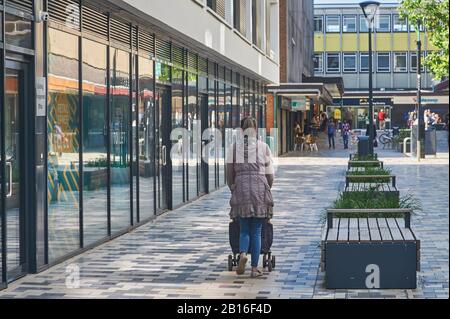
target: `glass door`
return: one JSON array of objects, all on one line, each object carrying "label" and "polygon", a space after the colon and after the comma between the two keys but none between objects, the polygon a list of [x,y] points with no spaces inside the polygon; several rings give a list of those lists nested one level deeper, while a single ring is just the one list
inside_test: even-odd
[{"label": "glass door", "polygon": [[[202,138],[201,150],[199,153],[199,164],[200,162],[199,169],[199,195],[207,194],[208,190],[208,177],[209,169],[208,162],[206,162],[203,156],[204,149],[208,141],[203,140],[203,136]],[[208,109],[209,105],[208,100],[208,94],[201,94],[199,102],[200,108],[201,135],[208,127]]]},{"label": "glass door", "polygon": [[23,134],[24,130],[23,121],[25,103],[24,102],[25,93],[24,70],[18,65],[13,68],[6,68],[6,83],[5,87],[6,101],[4,109],[4,138],[3,142],[5,147],[5,203],[6,225],[7,279],[9,281],[15,280],[25,272],[25,255],[24,232],[24,202],[22,177],[23,167]]},{"label": "glass door", "polygon": [[156,149],[156,210],[158,215],[169,209],[170,196],[170,148],[169,150],[170,140],[171,114],[170,108],[171,104],[170,100],[171,96],[170,92],[170,88],[162,87],[156,87],[155,98],[156,123],[155,127]]}]

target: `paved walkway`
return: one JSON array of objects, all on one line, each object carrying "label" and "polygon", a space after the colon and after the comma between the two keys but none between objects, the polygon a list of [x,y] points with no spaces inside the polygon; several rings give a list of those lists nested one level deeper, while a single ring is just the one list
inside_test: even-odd
[{"label": "paved walkway", "polygon": [[[380,151],[381,155],[397,175],[400,190],[404,193],[409,190],[422,199],[425,211],[413,219],[413,227],[422,241],[422,270],[419,276],[419,289],[412,291],[399,290],[363,291],[352,290],[332,291],[324,289],[324,274],[319,271],[320,254],[319,245],[325,222],[323,218],[325,209],[334,201],[343,182],[348,155],[345,151],[329,151],[321,146],[320,152],[301,157],[293,156],[279,159],[274,194],[276,201],[275,233],[273,251],[277,258],[277,267],[274,272],[258,279],[251,279],[248,274],[241,277],[227,271],[227,257],[230,252],[228,240],[228,209],[229,193],[227,189],[222,189],[187,206],[171,212],[133,232],[37,275],[31,275],[13,284],[6,290],[0,293],[0,298],[184,298],[231,298],[414,298],[449,298],[449,214],[448,153],[439,159],[426,160],[419,165],[393,151]],[[66,270],[80,268],[80,288],[68,288],[66,284]]]}]

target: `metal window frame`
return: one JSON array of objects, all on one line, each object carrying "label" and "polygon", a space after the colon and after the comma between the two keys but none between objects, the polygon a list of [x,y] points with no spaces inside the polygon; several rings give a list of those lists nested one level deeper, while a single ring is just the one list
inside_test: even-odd
[{"label": "metal window frame", "polygon": [[[377,64],[377,68],[376,68],[378,73],[390,73],[392,69],[392,63],[391,58],[392,60],[392,56],[391,52],[377,52],[377,60],[376,58]],[[387,69],[381,68],[380,67],[380,57],[388,57],[389,65],[389,66]]]},{"label": "metal window frame", "polygon": [[[343,73],[357,73],[358,67],[357,55],[356,52],[346,52],[342,53],[342,69]],[[345,62],[345,58],[347,57],[354,57],[355,62],[355,66],[354,69],[346,69]]]},{"label": "metal window frame", "polygon": [[[315,15],[314,18],[314,33],[324,33],[325,27],[324,29],[325,24],[324,21],[325,23],[324,15]],[[321,30],[316,30],[316,20],[320,20],[321,22]]]},{"label": "metal window frame", "polygon": [[[392,15],[389,13],[384,13],[376,16],[375,29],[377,33],[388,33],[392,32]],[[388,18],[389,24],[389,28],[387,29],[381,29],[380,27],[381,19],[386,17]]]},{"label": "metal window frame", "polygon": [[315,53],[315,59],[319,59],[317,60],[322,62],[320,63],[319,64],[320,68],[316,69],[317,68],[314,68],[314,72],[317,73],[324,73],[324,53],[322,52],[318,53]]},{"label": "metal window frame", "polygon": [[[353,14],[344,14],[342,17],[342,32],[345,33],[356,33],[358,30],[358,25],[357,16],[359,15]],[[354,30],[350,30],[345,31],[345,24],[346,18],[353,18],[355,22],[355,26]]]},{"label": "metal window frame", "polygon": [[[342,68],[341,67],[341,56],[340,52],[334,53],[328,53],[327,51],[326,56],[326,72],[329,73],[340,73]],[[329,67],[329,57],[331,56],[336,56],[338,57],[338,61],[339,65],[337,69],[335,69],[331,70]]]},{"label": "metal window frame", "polygon": [[[404,52],[394,52],[393,55],[393,69],[394,73],[407,73],[408,71],[408,67],[409,63],[408,58],[408,54],[405,50]],[[397,66],[397,57],[399,57],[400,56],[404,56],[405,58],[405,67],[402,69],[398,69]]]},{"label": "metal window frame", "polygon": [[[341,15],[337,14],[332,14],[334,15],[327,15],[326,18],[326,22],[325,29],[326,33],[341,33],[342,29],[342,26]],[[337,19],[338,25],[339,23],[338,30],[336,31],[331,31],[328,29],[329,25],[329,20],[331,19]]]},{"label": "metal window frame", "polygon": [[[407,33],[409,29],[409,22],[407,18],[402,19],[399,14],[393,14],[392,20],[392,32],[399,33]],[[398,21],[404,21],[404,24],[401,24],[402,28],[406,29],[404,30],[396,30],[396,21],[398,18]]]}]

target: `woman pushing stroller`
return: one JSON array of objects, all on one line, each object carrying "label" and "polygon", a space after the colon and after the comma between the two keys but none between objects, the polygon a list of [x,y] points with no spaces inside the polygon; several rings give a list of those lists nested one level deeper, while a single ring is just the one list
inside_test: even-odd
[{"label": "woman pushing stroller", "polygon": [[271,191],[274,180],[274,171],[272,157],[270,149],[268,145],[258,139],[257,130],[257,120],[251,117],[248,117],[241,121],[241,127],[244,132],[244,137],[233,145],[227,166],[227,177],[228,185],[232,193],[230,202],[231,210],[230,217],[234,220],[239,219],[240,225],[240,235],[239,246],[240,256],[236,271],[238,275],[244,274],[248,259],[247,253],[250,252],[251,258],[251,277],[259,277],[263,275],[262,271],[258,269],[261,250],[262,227],[265,222],[273,218],[273,211],[274,203]]}]

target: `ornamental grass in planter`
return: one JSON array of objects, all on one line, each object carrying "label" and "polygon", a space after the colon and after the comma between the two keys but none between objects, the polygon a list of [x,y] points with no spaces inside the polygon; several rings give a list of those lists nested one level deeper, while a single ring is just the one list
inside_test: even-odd
[{"label": "ornamental grass in planter", "polygon": [[[415,212],[419,212],[422,211],[422,206],[420,201],[410,194],[404,195],[398,199],[391,196],[387,196],[375,190],[369,190],[362,192],[353,192],[341,193],[338,199],[332,205],[331,209],[345,209],[349,210],[354,209],[372,210],[381,209],[410,209]],[[404,215],[393,212],[394,213],[380,214],[380,216],[372,216],[379,218],[400,218]],[[362,218],[367,216],[367,214],[357,214],[351,215],[345,214],[345,216],[336,216],[343,218]]]}]

